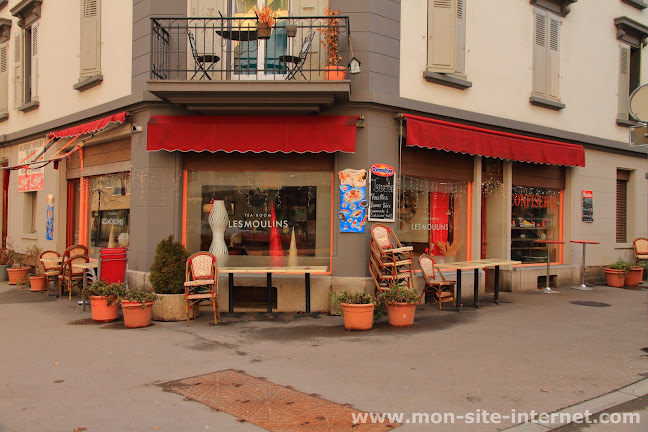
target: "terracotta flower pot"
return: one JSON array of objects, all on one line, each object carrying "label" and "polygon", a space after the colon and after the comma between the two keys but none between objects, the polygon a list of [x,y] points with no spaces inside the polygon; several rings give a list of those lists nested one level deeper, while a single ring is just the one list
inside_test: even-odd
[{"label": "terracotta flower pot", "polygon": [[373,322],[374,304],[349,304],[343,303],[341,305],[343,310],[344,324],[346,330],[368,330],[372,328]]},{"label": "terracotta flower pot", "polygon": [[622,288],[625,284],[625,272],[622,270],[618,270],[606,268],[604,271],[606,281],[606,285],[614,287]]},{"label": "terracotta flower pot", "polygon": [[30,270],[30,267],[21,267],[19,268],[8,268],[7,271],[9,278],[8,284],[12,285],[16,285],[18,281],[26,277]]},{"label": "terracotta flower pot", "polygon": [[135,302],[121,301],[125,327],[132,328],[145,327],[149,325],[151,321],[153,301],[145,302],[146,307],[142,309],[143,303],[139,302]]},{"label": "terracotta flower pot", "polygon": [[45,276],[31,276],[29,277],[30,283],[30,291],[35,292],[40,292],[44,290],[45,286]]},{"label": "terracotta flower pot", "polygon": [[417,304],[415,303],[392,303],[387,305],[388,321],[390,325],[395,326],[409,326],[413,325],[414,321],[415,312]]},{"label": "terracotta flower pot", "polygon": [[111,300],[111,304],[107,305],[108,297],[102,296],[90,296],[89,298],[91,307],[92,317],[92,321],[103,323],[116,321],[118,318],[118,305],[115,301],[114,296]]},{"label": "terracotta flower pot", "polygon": [[325,67],[325,80],[344,80],[346,77],[346,67],[342,66],[334,65],[330,65]]},{"label": "terracotta flower pot", "polygon": [[638,266],[634,266],[630,271],[628,275],[625,278],[625,285],[628,286],[636,286],[642,281],[643,277],[643,268]]}]

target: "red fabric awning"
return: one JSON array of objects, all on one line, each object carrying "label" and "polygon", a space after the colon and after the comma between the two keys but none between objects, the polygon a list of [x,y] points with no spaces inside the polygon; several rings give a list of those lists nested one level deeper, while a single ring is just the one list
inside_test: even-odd
[{"label": "red fabric awning", "polygon": [[94,121],[70,128],[58,131],[50,132],[47,137],[61,138],[77,136],[78,134],[93,133],[99,131],[107,127],[111,122],[119,123],[123,123],[127,115],[127,111]]},{"label": "red fabric awning", "polygon": [[151,151],[164,150],[194,151],[255,152],[311,153],[326,152],[355,152],[356,116],[315,116],[311,117],[285,116],[151,116],[147,130],[147,149]]},{"label": "red fabric awning", "polygon": [[428,118],[404,114],[407,121],[407,136],[406,145],[447,151],[509,160],[553,165],[576,166],[585,167],[585,154],[582,146],[490,130]]}]

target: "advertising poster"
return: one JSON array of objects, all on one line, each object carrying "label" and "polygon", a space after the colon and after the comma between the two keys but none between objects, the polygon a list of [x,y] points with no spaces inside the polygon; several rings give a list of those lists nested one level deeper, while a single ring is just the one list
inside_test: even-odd
[{"label": "advertising poster", "polygon": [[366,192],[367,171],[363,169],[362,170],[346,169],[339,172],[340,184],[340,209],[338,215],[340,222],[340,232],[347,232],[364,233],[366,224],[368,217],[367,212],[368,202]]},{"label": "advertising poster", "polygon": [[[26,192],[42,190],[44,189],[44,168],[33,169],[29,168],[18,170],[18,192]],[[44,147],[44,140],[41,139],[22,144],[19,147],[19,164],[28,163],[34,161],[36,157],[40,154]]]},{"label": "advertising poster", "polygon": [[53,240],[54,220],[54,196],[51,194],[47,195],[46,219],[46,240]]},{"label": "advertising poster", "polygon": [[582,190],[582,222],[594,222],[593,215],[593,191],[588,191]]},{"label": "advertising poster", "polygon": [[393,167],[385,164],[374,164],[370,170],[370,199],[369,216],[368,220],[372,221],[395,222],[395,215],[394,211],[395,207],[395,171]]}]

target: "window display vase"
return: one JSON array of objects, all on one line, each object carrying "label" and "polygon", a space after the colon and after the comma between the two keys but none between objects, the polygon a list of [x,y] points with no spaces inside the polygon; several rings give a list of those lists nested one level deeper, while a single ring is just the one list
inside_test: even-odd
[{"label": "window display vase", "polygon": [[225,205],[223,200],[214,200],[211,209],[208,220],[213,234],[212,242],[209,249],[209,252],[214,255],[228,255],[228,251],[224,236],[229,220]]}]

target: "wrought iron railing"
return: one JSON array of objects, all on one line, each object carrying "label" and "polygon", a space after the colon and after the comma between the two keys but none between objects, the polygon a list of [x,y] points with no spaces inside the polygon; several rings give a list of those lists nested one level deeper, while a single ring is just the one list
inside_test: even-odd
[{"label": "wrought iron railing", "polygon": [[265,35],[262,29],[257,30],[257,17],[183,18],[151,18],[151,80],[292,80],[311,81],[329,79],[330,59],[336,57],[331,51],[331,39],[337,37],[337,64],[345,70],[349,62],[349,18],[340,16],[332,17],[280,17]]}]

